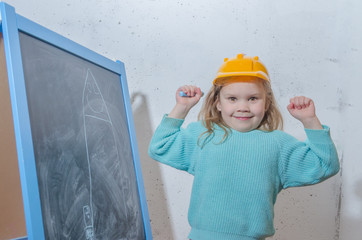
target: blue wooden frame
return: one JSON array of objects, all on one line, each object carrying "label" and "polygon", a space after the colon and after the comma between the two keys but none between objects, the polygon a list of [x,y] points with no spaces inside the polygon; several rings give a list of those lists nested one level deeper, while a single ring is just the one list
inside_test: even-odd
[{"label": "blue wooden frame", "polygon": [[23,32],[27,34],[104,68],[119,75],[124,99],[134,163],[145,230],[146,239],[152,239],[151,229],[141,169],[132,112],[124,64],[119,61],[115,62],[96,53],[60,35],[37,24],[17,14],[14,8],[6,3],[0,2],[1,16],[1,31],[3,35],[4,45],[12,108],[20,176],[27,232],[29,240],[39,240],[44,239],[44,232],[42,215],[35,160],[30,122],[26,92],[19,37],[19,32]]}]

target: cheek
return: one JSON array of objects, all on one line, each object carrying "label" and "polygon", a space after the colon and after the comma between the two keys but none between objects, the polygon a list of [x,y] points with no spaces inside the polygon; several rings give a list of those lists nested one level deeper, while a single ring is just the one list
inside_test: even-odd
[{"label": "cheek", "polygon": [[258,108],[258,110],[257,111],[260,116],[263,115],[264,116],[267,110],[267,108],[266,104],[261,104]]}]

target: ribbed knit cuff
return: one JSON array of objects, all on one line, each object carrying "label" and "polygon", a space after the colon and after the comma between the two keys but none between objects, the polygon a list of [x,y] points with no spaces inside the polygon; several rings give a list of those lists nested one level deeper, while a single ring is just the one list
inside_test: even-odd
[{"label": "ribbed knit cuff", "polygon": [[184,121],[184,119],[180,119],[168,117],[168,114],[165,114],[161,122],[161,125],[167,128],[180,128]]},{"label": "ribbed knit cuff", "polygon": [[256,238],[238,235],[222,233],[218,232],[206,231],[193,228],[192,228],[190,233],[188,237],[189,238],[192,240],[208,240],[212,239],[232,240],[266,240],[263,238]]},{"label": "ribbed knit cuff", "polygon": [[306,134],[309,141],[309,142],[320,143],[324,143],[329,142],[331,141],[330,132],[330,128],[327,126],[326,125],[322,125],[323,127],[324,128],[320,130],[312,129],[305,129]]}]

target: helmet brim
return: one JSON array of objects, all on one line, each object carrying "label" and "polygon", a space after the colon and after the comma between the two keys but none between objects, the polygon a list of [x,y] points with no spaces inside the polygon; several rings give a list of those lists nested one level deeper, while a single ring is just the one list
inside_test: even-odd
[{"label": "helmet brim", "polygon": [[232,82],[239,82],[251,80],[255,78],[257,78],[270,82],[270,81],[269,77],[263,72],[259,71],[257,72],[231,72],[220,74],[217,75],[213,82],[214,85],[221,82],[225,83]]}]

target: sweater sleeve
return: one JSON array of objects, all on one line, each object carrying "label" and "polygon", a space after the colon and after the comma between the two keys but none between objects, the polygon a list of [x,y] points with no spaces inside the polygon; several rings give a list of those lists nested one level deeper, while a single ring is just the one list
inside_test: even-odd
[{"label": "sweater sleeve", "polygon": [[180,170],[188,171],[190,174],[194,174],[194,156],[192,156],[197,145],[197,138],[195,141],[195,133],[192,129],[192,126],[185,129],[181,128],[182,123],[185,121],[181,119],[169,118],[166,114],[162,120],[160,124],[156,130],[151,140],[148,151],[149,156],[155,160]]},{"label": "sweater sleeve", "polygon": [[327,126],[323,126],[324,130],[317,130],[305,129],[307,139],[305,142],[301,142],[289,135],[285,134],[281,139],[280,144],[281,150],[279,166],[281,181],[284,188],[302,186],[315,184],[321,182],[338,173],[340,167],[337,153],[330,135],[330,130]]}]

